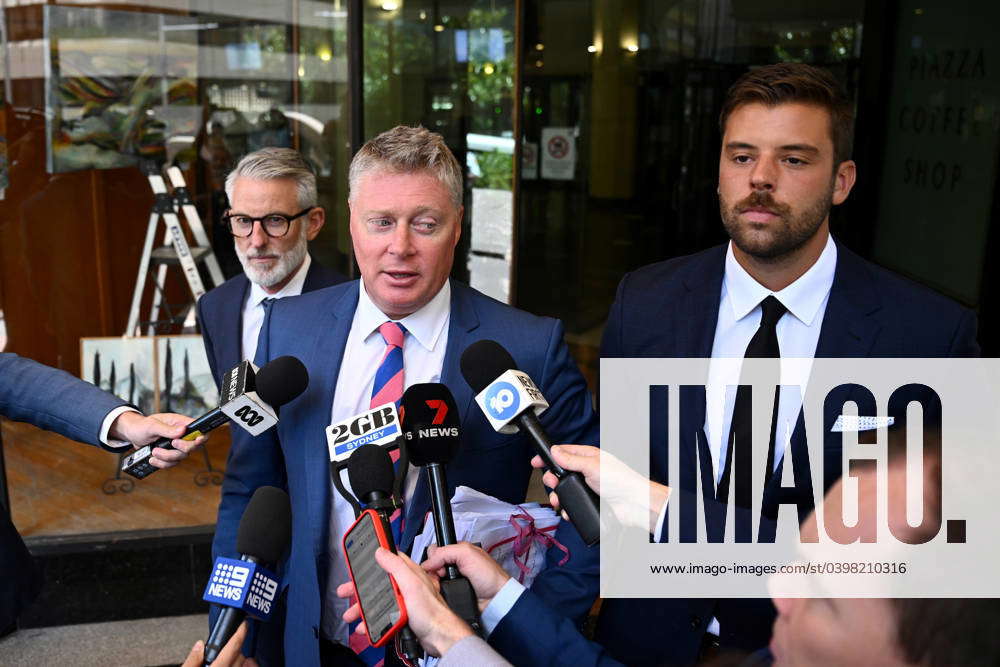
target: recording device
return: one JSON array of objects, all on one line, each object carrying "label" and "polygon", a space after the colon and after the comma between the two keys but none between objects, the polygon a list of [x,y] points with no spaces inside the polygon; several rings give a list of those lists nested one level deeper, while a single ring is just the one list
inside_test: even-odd
[{"label": "recording device", "polygon": [[395,403],[386,403],[327,427],[326,431],[328,448],[330,457],[330,473],[332,481],[337,490],[353,506],[356,518],[363,511],[358,501],[346,489],[340,474],[348,467],[348,461],[355,450],[365,444],[377,445],[389,451],[399,448],[399,469],[404,472],[393,481],[391,496],[396,499],[397,506],[402,506],[402,483],[409,465],[406,448],[402,446],[402,433],[398,414]]},{"label": "recording device", "polygon": [[276,487],[264,486],[256,490],[248,504],[240,521],[236,545],[241,559],[221,558],[216,559],[203,599],[223,606],[206,642],[204,652],[204,664],[211,664],[236,631],[247,614],[262,621],[270,620],[280,586],[280,580],[269,568],[278,563],[289,546],[291,533],[291,513],[289,497],[285,491]]},{"label": "recording device", "polygon": [[[393,553],[397,553],[390,526],[390,514],[401,505],[394,497],[391,491],[396,477],[389,451],[375,444],[365,444],[355,449],[348,460],[347,468],[349,481],[357,499],[368,506],[378,518],[381,525],[381,538],[386,542],[382,545]],[[400,625],[398,633],[397,652],[407,661],[414,663],[424,655],[416,637],[404,622]],[[348,561],[349,570],[352,564]],[[401,614],[403,608],[400,604]]]},{"label": "recording device", "polygon": [[387,533],[381,519],[375,510],[369,509],[363,512],[343,536],[343,550],[371,645],[377,647],[384,645],[394,634],[407,624],[407,615],[404,600],[394,579],[380,567],[375,559],[375,552],[379,546],[393,551],[391,532]]},{"label": "recording device", "polygon": [[551,454],[552,444],[537,417],[549,406],[541,392],[528,375],[518,370],[516,363],[507,350],[494,340],[481,340],[469,346],[462,355],[460,363],[462,374],[472,389],[477,392],[476,401],[492,427],[500,433],[515,433],[522,427],[530,437],[545,466],[560,480],[555,489],[562,507],[586,544],[591,546],[599,542],[600,536],[599,498],[586,484],[583,476],[576,472],[565,470],[554,461]]},{"label": "recording device", "polygon": [[[188,424],[182,439],[191,440],[229,421],[236,423],[253,436],[259,435],[278,422],[278,408],[299,396],[308,386],[308,373],[303,365],[296,357],[282,356],[271,361],[258,370],[251,362],[245,360],[227,372],[223,377],[219,406]],[[121,471],[142,480],[157,470],[150,462],[154,448],[172,449],[171,438],[161,438],[124,457]]]},{"label": "recording device", "polygon": [[[445,385],[438,383],[414,384],[406,390],[402,398],[403,431],[411,462],[426,470],[432,503],[432,514],[438,546],[455,544],[457,540],[447,483],[445,467],[457,454],[460,444],[460,418],[453,395]],[[440,580],[441,594],[452,610],[478,633],[481,627],[476,594],[471,584],[452,563],[445,567],[445,577]]]}]

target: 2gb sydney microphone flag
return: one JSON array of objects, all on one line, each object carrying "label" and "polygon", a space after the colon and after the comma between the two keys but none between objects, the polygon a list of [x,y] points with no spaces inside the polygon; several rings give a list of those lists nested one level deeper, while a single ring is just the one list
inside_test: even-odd
[{"label": "2gb sydney microphone flag", "polygon": [[345,462],[357,448],[366,444],[385,446],[394,443],[401,434],[398,414],[394,402],[376,407],[338,423],[329,425],[326,430],[329,453],[331,462]]}]

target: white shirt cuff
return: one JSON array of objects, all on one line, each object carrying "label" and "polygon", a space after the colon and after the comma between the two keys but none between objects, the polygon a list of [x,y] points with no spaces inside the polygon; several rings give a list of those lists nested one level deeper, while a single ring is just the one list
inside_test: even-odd
[{"label": "white shirt cuff", "polygon": [[656,542],[661,542],[662,533],[664,528],[664,524],[666,516],[667,508],[669,504],[669,497],[668,497],[660,511],[653,536]]},{"label": "white shirt cuff", "polygon": [[109,412],[103,421],[99,436],[100,442],[112,448],[119,448],[132,447],[132,443],[126,441],[109,439],[109,432],[115,420],[122,414],[126,412],[140,412],[129,406],[121,406]]},{"label": "white shirt cuff", "polygon": [[514,578],[510,578],[488,604],[481,614],[482,626],[487,639],[495,628],[511,609],[526,589],[523,585]]}]

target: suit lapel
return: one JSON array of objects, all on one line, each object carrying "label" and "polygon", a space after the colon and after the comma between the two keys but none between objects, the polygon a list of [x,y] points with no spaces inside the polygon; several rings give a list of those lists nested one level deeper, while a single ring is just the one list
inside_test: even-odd
[{"label": "suit lapel", "polygon": [[[470,344],[476,340],[472,332],[479,327],[479,320],[472,302],[469,288],[452,280],[451,306],[447,342],[440,380],[452,393],[458,407],[463,430],[471,408],[474,396],[471,389],[462,376],[460,368],[461,355]],[[423,526],[423,518],[430,507],[430,498],[426,475],[420,473],[413,495],[406,504],[405,529],[400,542],[408,549],[417,533]]]},{"label": "suit lapel", "polygon": [[220,299],[220,315],[219,320],[221,327],[216,347],[216,355],[219,365],[218,369],[220,376],[217,380],[221,382],[221,375],[241,362],[242,348],[242,333],[243,309],[250,287],[250,281],[243,275],[233,283],[232,293],[224,298]]},{"label": "suit lapel", "polygon": [[326,550],[326,535],[331,511],[330,490],[329,459],[325,436],[314,441],[318,434],[323,433],[330,420],[335,390],[343,355],[358,299],[358,289],[355,281],[331,307],[314,320],[312,330],[302,331],[298,336],[315,341],[304,362],[307,368],[317,369],[310,377],[310,401],[297,412],[304,414],[306,422],[293,431],[303,435],[300,445],[304,460],[310,518],[313,534],[314,553],[318,555]]},{"label": "suit lapel", "polygon": [[861,358],[869,356],[881,327],[872,315],[881,308],[880,299],[872,287],[873,282],[868,268],[861,259],[838,243],[838,257],[834,280],[824,317],[815,355],[816,358]]},{"label": "suit lapel", "polygon": [[706,358],[711,356],[717,322],[721,290],[725,267],[726,246],[721,246],[713,252],[706,254],[681,278],[687,290],[678,314],[679,321],[676,330],[676,348],[672,356],[684,358]]}]

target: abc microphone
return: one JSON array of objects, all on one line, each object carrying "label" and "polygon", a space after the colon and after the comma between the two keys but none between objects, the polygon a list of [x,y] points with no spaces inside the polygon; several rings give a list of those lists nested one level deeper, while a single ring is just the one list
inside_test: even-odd
[{"label": "abc microphone", "polygon": [[[390,526],[391,513],[397,508],[392,491],[396,476],[391,457],[387,449],[374,444],[364,444],[353,450],[349,457],[347,467],[349,481],[357,499],[378,513],[391,551],[397,553]],[[423,651],[416,637],[408,626],[403,626],[398,633],[398,647],[401,657],[413,664],[423,656]]]},{"label": "abc microphone", "polygon": [[203,599],[224,606],[211,631],[204,650],[204,664],[212,664],[247,614],[266,622],[270,617],[280,585],[278,577],[266,567],[276,565],[289,546],[291,533],[291,513],[289,497],[285,491],[276,487],[262,486],[254,492],[240,521],[237,539],[237,550],[241,555],[239,560],[221,557],[216,559]]},{"label": "abc microphone", "polygon": [[[445,467],[457,454],[460,444],[460,418],[453,395],[445,385],[438,383],[413,384],[403,395],[401,404],[402,424],[411,463],[426,470],[432,504],[432,514],[438,546],[455,544],[457,540],[446,478]],[[479,633],[481,627],[476,594],[468,579],[460,574],[456,565],[446,565],[446,576],[439,582],[442,596],[454,612]]]},{"label": "abc microphone", "polygon": [[576,472],[565,470],[554,461],[551,454],[551,443],[537,417],[550,406],[541,392],[528,375],[518,370],[515,361],[504,347],[492,340],[481,340],[472,344],[463,352],[460,363],[462,375],[476,394],[476,401],[493,428],[502,433],[516,433],[519,425],[530,437],[538,454],[546,466],[559,480],[555,489],[562,507],[586,544],[591,546],[599,542],[600,536],[599,498],[586,484],[583,476]]},{"label": "abc microphone", "polygon": [[[270,361],[258,370],[250,361],[243,361],[223,376],[220,406],[188,424],[183,439],[191,440],[231,420],[253,435],[257,436],[278,422],[278,408],[299,396],[308,386],[308,373],[303,365],[296,357],[283,356]],[[122,471],[140,480],[159,469],[149,463],[154,448],[172,449],[171,439],[161,438],[125,457],[122,463]]]}]

